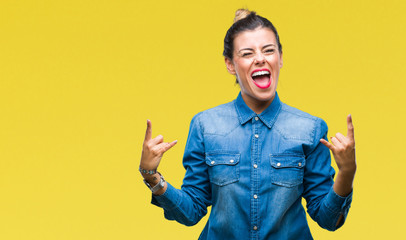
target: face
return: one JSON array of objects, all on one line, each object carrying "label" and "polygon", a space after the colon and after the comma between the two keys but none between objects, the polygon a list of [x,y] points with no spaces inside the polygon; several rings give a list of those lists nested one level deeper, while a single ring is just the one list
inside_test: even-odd
[{"label": "face", "polygon": [[254,30],[241,32],[234,38],[234,47],[233,58],[232,60],[227,58],[225,60],[228,72],[236,76],[240,86],[242,96],[246,103],[259,104],[270,103],[274,99],[280,70],[282,66],[282,55],[279,51],[275,35],[269,28],[258,28]]}]

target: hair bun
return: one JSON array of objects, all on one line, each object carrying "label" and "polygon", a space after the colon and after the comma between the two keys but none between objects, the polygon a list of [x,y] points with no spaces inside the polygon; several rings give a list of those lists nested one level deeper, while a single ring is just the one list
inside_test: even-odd
[{"label": "hair bun", "polygon": [[238,21],[247,17],[247,16],[252,12],[247,9],[238,9],[235,13],[234,23]]}]

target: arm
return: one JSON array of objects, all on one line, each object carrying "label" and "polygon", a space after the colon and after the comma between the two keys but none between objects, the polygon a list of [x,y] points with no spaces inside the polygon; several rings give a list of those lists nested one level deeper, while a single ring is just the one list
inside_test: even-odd
[{"label": "arm", "polygon": [[347,137],[340,133],[336,133],[335,137],[331,137],[332,144],[328,142],[324,139],[320,139],[320,142],[326,146],[332,151],[339,170],[336,179],[334,186],[334,190],[338,195],[343,196],[347,196],[352,190],[356,169],[355,149],[354,130],[351,115],[347,116]]},{"label": "arm", "polygon": [[[159,165],[161,160],[164,153],[174,146],[177,142],[176,140],[172,142],[163,142],[163,136],[159,135],[153,139],[151,138],[152,132],[151,121],[147,119],[147,127],[145,136],[140,164],[140,169],[151,171],[156,171]],[[157,173],[151,174],[145,173],[141,171],[141,174],[147,183],[148,182],[153,188],[160,180],[160,175]],[[156,192],[154,193],[157,195],[161,195],[166,191],[167,187],[167,183],[165,183],[164,187]]]},{"label": "arm", "polygon": [[[304,183],[304,191],[303,195],[307,202],[307,209],[310,216],[322,227],[331,231],[335,230],[342,226],[348,213],[352,199],[352,178],[350,188],[345,184],[348,180],[347,173],[339,168],[340,170],[335,184],[333,180],[335,173],[334,169],[331,166],[330,151],[322,144],[327,136],[327,124],[322,120],[320,125],[316,127],[314,145],[310,150],[310,154],[306,154],[306,165]],[[335,190],[338,185],[338,191]],[[324,139],[319,141],[320,138]]]},{"label": "arm", "polygon": [[165,218],[177,221],[188,226],[196,224],[207,212],[207,206],[211,204],[211,199],[210,184],[208,180],[207,166],[205,162],[203,135],[201,130],[199,121],[196,116],[192,121],[188,139],[184,156],[184,166],[186,170],[186,173],[182,187],[182,190],[178,190],[168,183],[165,186],[159,194],[154,194],[152,198],[152,203],[164,209]]},{"label": "arm", "polygon": [[[332,144],[328,142],[324,139],[320,139],[320,142],[326,146],[333,152],[334,158],[339,169],[333,188],[335,192],[339,195],[343,197],[348,196],[352,191],[353,186],[353,182],[355,175],[357,166],[356,165],[355,144],[354,133],[354,129],[351,115],[347,115],[347,137],[338,132],[335,137],[331,137]],[[344,216],[342,214],[336,224],[338,226],[342,220]]]}]

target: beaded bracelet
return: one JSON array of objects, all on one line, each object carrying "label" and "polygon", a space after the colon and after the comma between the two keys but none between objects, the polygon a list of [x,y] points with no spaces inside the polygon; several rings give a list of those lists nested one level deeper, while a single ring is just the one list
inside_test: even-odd
[{"label": "beaded bracelet", "polygon": [[151,170],[142,169],[140,166],[139,169],[140,173],[149,174],[151,175],[157,173],[157,169]]}]

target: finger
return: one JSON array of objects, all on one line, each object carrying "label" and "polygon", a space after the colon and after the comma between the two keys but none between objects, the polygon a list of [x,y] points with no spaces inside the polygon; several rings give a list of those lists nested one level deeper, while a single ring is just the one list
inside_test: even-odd
[{"label": "finger", "polygon": [[351,138],[349,139],[354,139],[354,127],[352,121],[352,117],[350,113],[347,117],[347,137]]},{"label": "finger", "polygon": [[163,143],[163,137],[162,135],[158,135],[158,136],[152,139],[151,139],[149,144],[153,145],[151,146],[157,145]]},{"label": "finger", "polygon": [[149,120],[147,120],[147,127],[145,137],[145,141],[147,141],[151,139],[152,132],[151,125],[151,121]]},{"label": "finger", "polygon": [[167,144],[163,146],[163,148],[164,152],[168,151],[170,149],[174,146],[176,145],[177,141],[177,140],[174,141],[169,143],[165,143]]},{"label": "finger", "polygon": [[155,146],[153,150],[160,154],[163,154],[164,153],[174,146],[177,142],[177,140],[174,141],[169,143],[167,142],[163,142]]},{"label": "finger", "polygon": [[347,143],[347,139],[346,138],[343,134],[339,133],[336,133],[335,137],[342,143]]},{"label": "finger", "polygon": [[330,149],[331,150],[333,151],[335,147],[333,147],[335,146],[324,139],[320,139],[320,142]]},{"label": "finger", "polygon": [[334,145],[336,148],[343,146],[342,145],[342,143],[335,137],[331,137],[331,141]]}]

